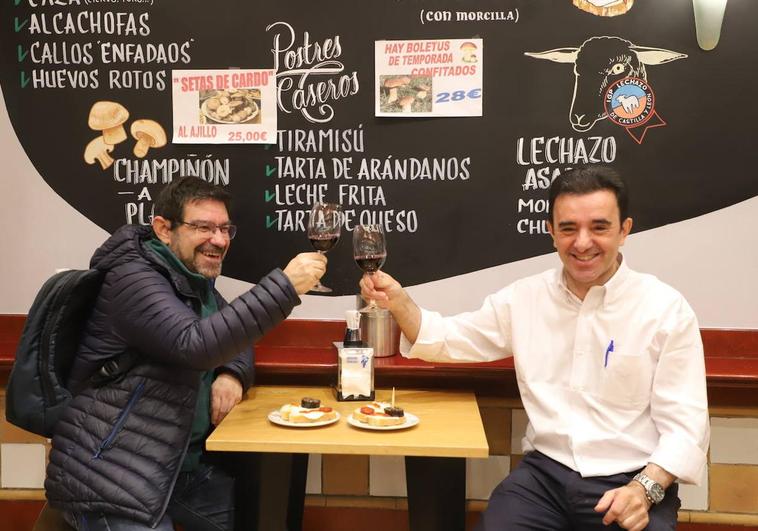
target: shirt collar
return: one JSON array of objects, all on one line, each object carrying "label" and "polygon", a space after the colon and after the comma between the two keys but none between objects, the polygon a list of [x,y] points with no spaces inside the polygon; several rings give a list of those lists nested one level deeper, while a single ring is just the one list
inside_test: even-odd
[{"label": "shirt collar", "polygon": [[[619,267],[610,279],[604,285],[592,287],[588,293],[598,290],[601,290],[601,299],[603,304],[609,304],[621,294],[622,287],[629,275],[630,270],[626,263],[626,261],[620,252],[618,256],[619,263]],[[570,300],[581,305],[583,301],[578,298],[569,288],[565,279],[565,272],[563,267],[555,269],[555,281],[559,288],[565,292]]]}]

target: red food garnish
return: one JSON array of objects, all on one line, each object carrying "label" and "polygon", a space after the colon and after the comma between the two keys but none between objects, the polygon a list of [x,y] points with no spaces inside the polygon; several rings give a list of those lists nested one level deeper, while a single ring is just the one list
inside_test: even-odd
[{"label": "red food garnish", "polygon": [[318,408],[318,411],[325,412],[331,412],[332,410],[332,408],[330,407],[324,407],[326,406]]},{"label": "red food garnish", "polygon": [[366,415],[371,415],[375,414],[375,410],[368,406],[364,406],[360,408],[360,412]]}]

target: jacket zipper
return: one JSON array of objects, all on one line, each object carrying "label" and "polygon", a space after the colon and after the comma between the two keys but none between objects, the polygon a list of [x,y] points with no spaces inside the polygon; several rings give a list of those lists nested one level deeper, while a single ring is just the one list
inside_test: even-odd
[{"label": "jacket zipper", "polygon": [[102,452],[108,449],[117,435],[121,430],[130,412],[143,393],[146,380],[142,379],[133,392],[126,406],[122,411],[108,436],[101,442],[98,449],[93,456],[93,459],[97,459],[101,457]]},{"label": "jacket zipper", "polygon": [[[40,382],[45,403],[48,406],[55,405],[56,399],[52,384],[49,380],[49,355],[50,337],[52,332],[57,326],[57,320],[48,319],[45,323],[40,341],[41,347],[39,361]],[[71,274],[66,280],[65,284],[58,292],[52,304],[56,307],[61,294],[67,292],[69,285],[75,282],[77,274]]]}]

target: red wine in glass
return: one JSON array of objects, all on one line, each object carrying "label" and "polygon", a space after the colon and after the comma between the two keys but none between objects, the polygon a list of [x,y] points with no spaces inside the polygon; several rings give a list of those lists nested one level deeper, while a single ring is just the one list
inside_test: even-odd
[{"label": "red wine in glass", "polygon": [[[387,256],[385,235],[382,226],[377,224],[369,225],[362,224],[355,227],[353,233],[353,255],[359,268],[360,268],[369,275],[373,275],[377,271],[383,266]],[[370,300],[367,306],[359,310],[363,312],[375,311],[377,307],[375,300]]]},{"label": "red wine in glass", "polygon": [[[323,254],[332,249],[339,241],[343,219],[341,205],[333,203],[316,202],[313,206],[310,212],[307,228],[307,235],[314,249],[318,252]],[[310,291],[326,293],[333,291],[319,282]]]},{"label": "red wine in glass", "polygon": [[324,253],[332,249],[338,243],[339,239],[339,235],[331,235],[327,234],[325,235],[315,235],[308,237],[311,243],[315,250]]},{"label": "red wine in glass", "polygon": [[376,254],[354,257],[359,268],[365,272],[371,274],[379,270],[383,265],[386,259],[386,253],[377,255]]}]

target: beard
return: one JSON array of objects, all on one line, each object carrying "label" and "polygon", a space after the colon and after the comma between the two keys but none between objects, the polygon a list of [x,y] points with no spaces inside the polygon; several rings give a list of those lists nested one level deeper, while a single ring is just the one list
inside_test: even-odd
[{"label": "beard", "polygon": [[[171,249],[174,253],[190,271],[197,273],[208,279],[216,279],[221,273],[223,260],[229,247],[219,247],[208,242],[199,246],[194,249],[191,256],[182,256],[178,249]],[[215,260],[210,259],[203,253],[208,253],[219,256],[219,259]]]}]

